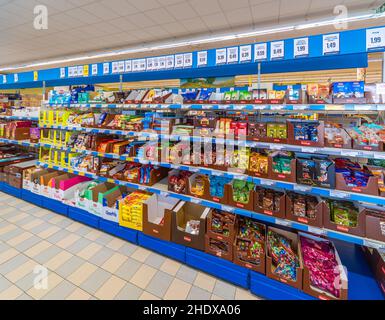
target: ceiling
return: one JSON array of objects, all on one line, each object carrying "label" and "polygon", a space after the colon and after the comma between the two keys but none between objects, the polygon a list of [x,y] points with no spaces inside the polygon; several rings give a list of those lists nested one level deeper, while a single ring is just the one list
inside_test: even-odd
[{"label": "ceiling", "polygon": [[[333,18],[333,9],[336,5],[343,4],[348,8],[350,14],[371,12],[385,0],[219,0],[27,0],[0,0],[0,67],[4,67],[56,58],[133,46],[162,41],[171,41],[196,36],[201,36],[255,29],[267,26],[275,26],[291,22],[301,23],[321,18]],[[48,30],[35,30],[33,26],[34,15],[33,10],[36,5],[45,5],[48,9]]]}]

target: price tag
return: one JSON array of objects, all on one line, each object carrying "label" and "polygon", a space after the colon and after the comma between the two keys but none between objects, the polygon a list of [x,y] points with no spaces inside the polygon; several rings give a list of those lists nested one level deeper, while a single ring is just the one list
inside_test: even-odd
[{"label": "price tag", "polygon": [[83,70],[84,72],[83,66],[78,66],[77,70],[79,70],[77,72],[78,76],[83,76]]},{"label": "price tag", "polygon": [[201,204],[202,200],[196,199],[195,198],[191,198],[191,202],[197,204]]},{"label": "price tag", "polygon": [[235,211],[235,208],[234,208],[230,206],[225,205],[221,205],[221,210],[224,211],[229,212],[231,213]]},{"label": "price tag", "polygon": [[131,60],[126,60],[125,63],[125,72],[131,72],[132,70],[132,64]]},{"label": "price tag", "polygon": [[66,69],[64,68],[60,68],[60,78],[65,78],[66,74]]},{"label": "price tag", "polygon": [[368,51],[374,49],[384,48],[385,46],[385,28],[375,28],[373,29],[367,29],[366,32],[366,46]]},{"label": "price tag", "polygon": [[344,198],[348,198],[351,196],[347,193],[335,190],[330,190],[330,196],[332,197],[346,199]]},{"label": "price tag", "polygon": [[125,71],[125,61],[119,61],[118,64],[118,69],[119,73],[124,73]]},{"label": "price tag", "polygon": [[338,53],[340,50],[340,37],[339,33],[334,34],[324,35],[323,36],[323,55],[332,54]]},{"label": "price tag", "polygon": [[309,192],[311,191],[311,187],[299,185],[294,185],[294,190],[300,192]]},{"label": "price tag", "polygon": [[38,71],[34,71],[33,73],[34,79],[34,81],[38,81]]},{"label": "price tag", "polygon": [[118,73],[118,62],[112,62],[112,73],[114,74]]},{"label": "price tag", "polygon": [[186,68],[191,68],[193,64],[193,54],[191,53],[185,53],[183,57],[184,61],[183,65],[185,69]]},{"label": "price tag", "polygon": [[198,60],[197,65],[198,67],[207,66],[208,62],[208,52],[206,51],[201,51],[197,53]]},{"label": "price tag", "polygon": [[238,63],[239,61],[239,47],[230,47],[232,48],[227,48],[227,63]]},{"label": "price tag", "polygon": [[316,148],[304,147],[306,148],[302,148],[301,151],[307,153],[317,153],[318,151],[318,149]]},{"label": "price tag", "polygon": [[145,71],[146,69],[146,59],[140,59],[139,62],[139,71]]},{"label": "price tag", "polygon": [[78,75],[78,67],[73,67],[73,77],[77,77]]},{"label": "price tag", "polygon": [[251,45],[247,45],[245,46],[241,46],[240,49],[240,62],[250,62],[251,60],[251,53],[252,47]]},{"label": "price tag", "polygon": [[365,246],[377,249],[378,250],[385,250],[385,244],[383,243],[377,243],[377,242],[365,239],[364,240],[364,246]]},{"label": "price tag", "polygon": [[166,67],[166,58],[164,57],[160,57],[159,60],[159,68],[160,70],[164,70]]},{"label": "price tag", "polygon": [[327,231],[323,229],[313,227],[309,226],[308,227],[308,232],[319,235],[326,235],[327,233]]},{"label": "price tag", "polygon": [[84,65],[83,68],[83,75],[84,77],[88,77],[89,75],[89,65]]},{"label": "price tag", "polygon": [[183,68],[184,62],[184,55],[182,54],[177,54],[179,55],[175,55],[175,68]]},{"label": "price tag", "polygon": [[359,152],[349,151],[341,151],[341,156],[356,157],[359,155]]},{"label": "price tag", "polygon": [[254,49],[254,59],[255,61],[266,60],[267,58],[267,43],[258,43],[260,44],[255,44]]},{"label": "price tag", "polygon": [[19,78],[17,73],[15,73],[14,76],[14,81],[15,83],[19,81]]},{"label": "price tag", "polygon": [[227,50],[225,49],[217,49],[216,52],[216,65],[225,64],[227,61]]},{"label": "price tag", "polygon": [[292,225],[292,222],[280,219],[275,219],[275,222],[276,224],[284,226],[289,227]]},{"label": "price tag", "polygon": [[160,57],[155,57],[153,60],[153,70],[159,70],[160,68]]},{"label": "price tag", "polygon": [[132,65],[132,71],[134,72],[138,72],[139,70],[139,60],[133,60]]},{"label": "price tag", "polygon": [[300,57],[305,57],[309,55],[309,38],[305,37],[307,38],[304,38],[294,39],[294,56],[295,58]]},{"label": "price tag", "polygon": [[110,64],[108,63],[103,63],[103,74],[109,74]]},{"label": "price tag", "polygon": [[92,64],[91,69],[92,75],[94,76],[98,74],[98,64]]},{"label": "price tag", "polygon": [[161,197],[168,197],[169,195],[169,193],[167,192],[161,191],[160,194]]},{"label": "price tag", "polygon": [[173,55],[169,55],[171,56],[167,56],[166,59],[166,68],[169,69],[173,69],[174,67],[174,63],[175,59]]},{"label": "price tag", "polygon": [[274,186],[275,184],[275,182],[273,181],[261,179],[261,185],[268,186]]},{"label": "price tag", "polygon": [[154,60],[157,58],[147,58],[146,62],[147,64],[147,71],[153,71],[154,69]]},{"label": "price tag", "polygon": [[284,41],[278,41],[274,42],[271,42],[270,49],[270,59],[272,60],[283,59],[284,57]]},{"label": "price tag", "polygon": [[4,84],[7,83],[7,79],[6,75],[3,75],[3,82]]}]

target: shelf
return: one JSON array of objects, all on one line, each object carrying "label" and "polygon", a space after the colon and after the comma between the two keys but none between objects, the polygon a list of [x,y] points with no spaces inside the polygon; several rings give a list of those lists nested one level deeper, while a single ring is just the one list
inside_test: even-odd
[{"label": "shelf", "polygon": [[37,117],[20,116],[10,116],[0,115],[0,119],[13,120],[26,120],[35,121],[39,121],[39,118]]},{"label": "shelf", "polygon": [[86,172],[82,172],[40,162],[38,164],[43,167],[65,172],[72,173],[76,175],[85,176],[89,178],[105,182],[115,183],[117,185],[126,186],[132,189],[144,191],[160,195],[163,197],[172,197],[183,201],[190,202],[201,205],[201,206],[213,208],[243,216],[250,217],[263,222],[270,223],[292,228],[298,230],[325,236],[334,239],[338,239],[347,242],[372,247],[378,249],[385,249],[385,242],[381,242],[361,237],[353,236],[348,234],[337,232],[322,228],[317,228],[288,220],[281,219],[250,211],[245,210],[200,199],[187,195],[179,194],[168,191],[167,184],[167,178],[153,186],[146,186],[128,182],[98,176],[94,174]]},{"label": "shelf", "polygon": [[141,132],[105,129],[64,126],[57,125],[44,125],[43,128],[48,129],[54,129],[68,131],[75,131],[98,134],[111,134],[122,135],[132,137],[137,137],[140,139],[159,139],[165,141],[189,141],[193,143],[204,143],[223,144],[233,146],[274,150],[297,152],[347,157],[370,159],[385,159],[385,152],[381,152],[360,150],[322,147],[310,147],[284,144],[261,142],[257,142],[242,140],[237,140],[220,138],[192,136],[173,134],[160,134],[148,132]]},{"label": "shelf", "polygon": [[375,196],[351,192],[315,187],[293,183],[253,177],[243,174],[216,170],[208,168],[159,162],[155,161],[150,161],[145,159],[123,155],[111,154],[85,150],[78,150],[71,148],[61,147],[57,147],[53,145],[41,143],[41,146],[49,148],[54,148],[68,152],[81,153],[93,156],[103,157],[113,159],[124,161],[135,162],[143,164],[150,164],[166,168],[180,170],[188,171],[201,174],[217,176],[221,176],[225,178],[235,179],[248,181],[262,187],[283,189],[288,191],[305,192],[310,195],[336,199],[356,201],[385,206],[385,197]]},{"label": "shelf", "polygon": [[[53,208],[46,197],[38,195],[26,190],[17,189],[8,185],[0,181],[0,191],[7,193],[62,215],[66,215],[70,218],[138,245],[184,263],[209,274],[250,290],[255,295],[273,300],[290,300],[294,299],[309,300],[316,299],[285,284],[269,278],[265,275],[254,272],[230,262],[204,252],[173,243],[154,238],[141,232],[122,227],[115,223],[103,219],[88,212],[68,205],[55,203]],[[349,289],[348,300],[383,300],[384,298],[378,285],[367,263],[362,263],[365,258],[360,248],[352,244],[336,241],[335,244],[343,264],[348,269]]]},{"label": "shelf", "polygon": [[385,111],[385,105],[381,104],[367,104],[363,105],[357,104],[346,104],[342,105],[332,104],[287,104],[278,105],[266,104],[249,104],[244,104],[48,104],[46,106],[64,108],[81,108],[110,109],[120,109],[143,110],[181,110],[185,111],[198,110],[227,111],[244,111],[248,112],[259,111],[308,111],[315,112],[340,111],[344,112],[379,111]]},{"label": "shelf", "polygon": [[0,143],[14,144],[26,147],[30,147],[39,148],[40,146],[40,144],[38,143],[32,143],[29,141],[28,140],[24,141],[13,140],[0,138]]}]

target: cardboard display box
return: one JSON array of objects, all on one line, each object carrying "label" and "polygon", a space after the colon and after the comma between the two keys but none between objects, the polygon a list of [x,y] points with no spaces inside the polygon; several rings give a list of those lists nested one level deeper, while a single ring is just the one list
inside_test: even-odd
[{"label": "cardboard display box", "polygon": [[40,195],[41,193],[41,188],[40,177],[53,172],[53,170],[48,169],[46,170],[34,171],[30,176],[30,191],[33,193]]},{"label": "cardboard display box", "polygon": [[326,206],[325,202],[320,199],[322,198],[315,198],[318,202],[319,203],[315,206],[314,213],[315,214],[314,218],[309,217],[305,216],[298,216],[294,214],[294,207],[295,203],[291,197],[289,193],[286,197],[286,219],[297,222],[301,223],[314,227],[318,227],[323,228],[324,212]]},{"label": "cardboard display box", "polygon": [[[312,120],[306,121],[300,121],[294,120],[296,121],[289,121],[287,122],[288,132],[288,143],[294,145],[306,146],[313,147],[323,147],[325,142],[324,131],[324,122],[322,121],[310,121]],[[300,126],[301,124],[305,124],[308,123],[317,124],[317,141],[307,140],[299,140],[295,139],[295,126]]]},{"label": "cardboard display box", "polygon": [[124,198],[124,197],[128,192],[126,187],[121,186],[112,191],[103,195],[102,198],[102,206],[103,204],[102,217],[103,219],[114,222],[119,223],[119,201]]},{"label": "cardboard display box", "polygon": [[362,187],[348,186],[348,185],[345,180],[343,174],[341,173],[336,172],[336,189],[346,191],[359,193],[378,196],[379,195],[378,178],[377,176],[373,176],[369,177],[368,182],[366,187]]},{"label": "cardboard display box", "polygon": [[[194,248],[199,250],[204,251],[205,247],[206,221],[206,218],[212,209],[203,207],[193,203],[181,202],[172,210],[172,241],[179,244]],[[199,222],[199,227],[195,225],[196,229],[196,235],[186,231],[186,226],[189,221],[194,221]]]},{"label": "cardboard display box", "polygon": [[5,180],[2,182],[6,182],[10,185],[18,189],[22,189],[23,187],[23,181],[24,171],[36,167],[37,161],[35,160],[31,160],[33,161],[28,161],[8,166],[9,167],[4,167],[4,172],[1,174]]},{"label": "cardboard display box", "polygon": [[245,202],[240,202],[235,199],[234,194],[233,184],[232,183],[225,186],[226,189],[227,187],[228,197],[228,201],[229,205],[235,207],[251,211],[254,209],[254,190],[251,190],[247,192],[245,192],[246,197],[247,195],[248,202],[244,203]]},{"label": "cardboard display box", "polygon": [[[284,193],[273,190],[257,187],[254,193],[254,211],[258,213],[261,213],[266,215],[273,216],[278,218],[285,219],[286,215],[286,196]],[[264,207],[260,205],[262,200],[262,202],[268,201],[267,200],[263,191],[269,191],[274,192],[278,197],[278,193],[282,194],[281,195],[277,201],[277,203],[275,203],[279,206],[277,207],[273,204],[268,203],[271,207],[271,204],[273,209]]]},{"label": "cardboard display box", "polygon": [[[310,272],[304,262],[303,269],[303,288],[302,288],[304,292],[321,300],[348,300],[348,278],[337,251],[333,243],[330,242],[334,250],[334,252],[338,266],[339,277],[340,297],[336,297],[331,294],[313,286],[310,279]],[[328,241],[318,237],[303,233],[299,233],[299,240],[303,237],[305,237],[315,241]],[[302,249],[300,241],[299,242],[299,246],[300,248],[299,253],[301,261],[305,261],[303,259]]]},{"label": "cardboard display box", "polygon": [[118,189],[119,187],[114,184],[110,183],[102,183],[89,190],[91,194],[91,198],[89,204],[88,211],[93,214],[98,216],[102,216],[103,210],[103,199],[105,196]]},{"label": "cardboard display box", "polygon": [[174,208],[179,204],[179,200],[169,197],[164,198],[159,195],[155,194],[143,203],[143,230],[144,234],[163,240],[167,241],[171,241],[172,213]]},{"label": "cardboard display box", "polygon": [[370,210],[369,208],[365,208],[362,213],[365,217],[365,234],[367,238],[377,240],[383,242],[385,242],[385,213],[384,211],[376,210]]},{"label": "cardboard display box", "polygon": [[274,171],[273,168],[274,159],[275,157],[280,155],[279,151],[275,152],[273,152],[269,155],[268,160],[268,164],[269,178],[273,180],[276,180],[289,182],[296,183],[296,159],[291,159],[290,164],[290,173],[279,173]]},{"label": "cardboard display box", "polygon": [[298,257],[299,263],[299,267],[296,268],[296,280],[294,281],[290,279],[286,279],[273,272],[273,261],[271,249],[268,244],[266,254],[266,275],[270,278],[281,282],[287,284],[300,290],[302,290],[303,274],[303,263],[299,255],[300,248],[297,234],[287,231],[279,229],[273,227],[269,227],[267,232],[271,231],[275,233],[288,239],[291,243],[293,251]]}]

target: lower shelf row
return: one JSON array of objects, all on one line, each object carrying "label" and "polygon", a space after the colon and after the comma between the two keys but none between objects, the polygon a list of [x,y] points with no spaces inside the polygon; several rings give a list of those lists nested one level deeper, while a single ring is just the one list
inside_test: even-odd
[{"label": "lower shelf row", "polygon": [[135,230],[160,241],[165,241],[208,253],[220,258],[222,264],[226,260],[246,269],[259,273],[315,297],[323,299],[348,299],[348,275],[333,243],[325,239],[302,233],[297,234],[287,229],[277,228],[259,223],[252,219],[200,206],[196,204],[135,190],[105,182],[104,183],[79,176],[70,179],[74,186],[65,192],[54,187],[58,184],[62,184],[69,180],[69,174],[50,170],[39,170],[33,172],[31,177],[23,182],[23,188],[35,197],[41,197],[45,203],[49,199],[56,199],[72,210],[80,210],[101,221],[112,223],[125,230]]}]

